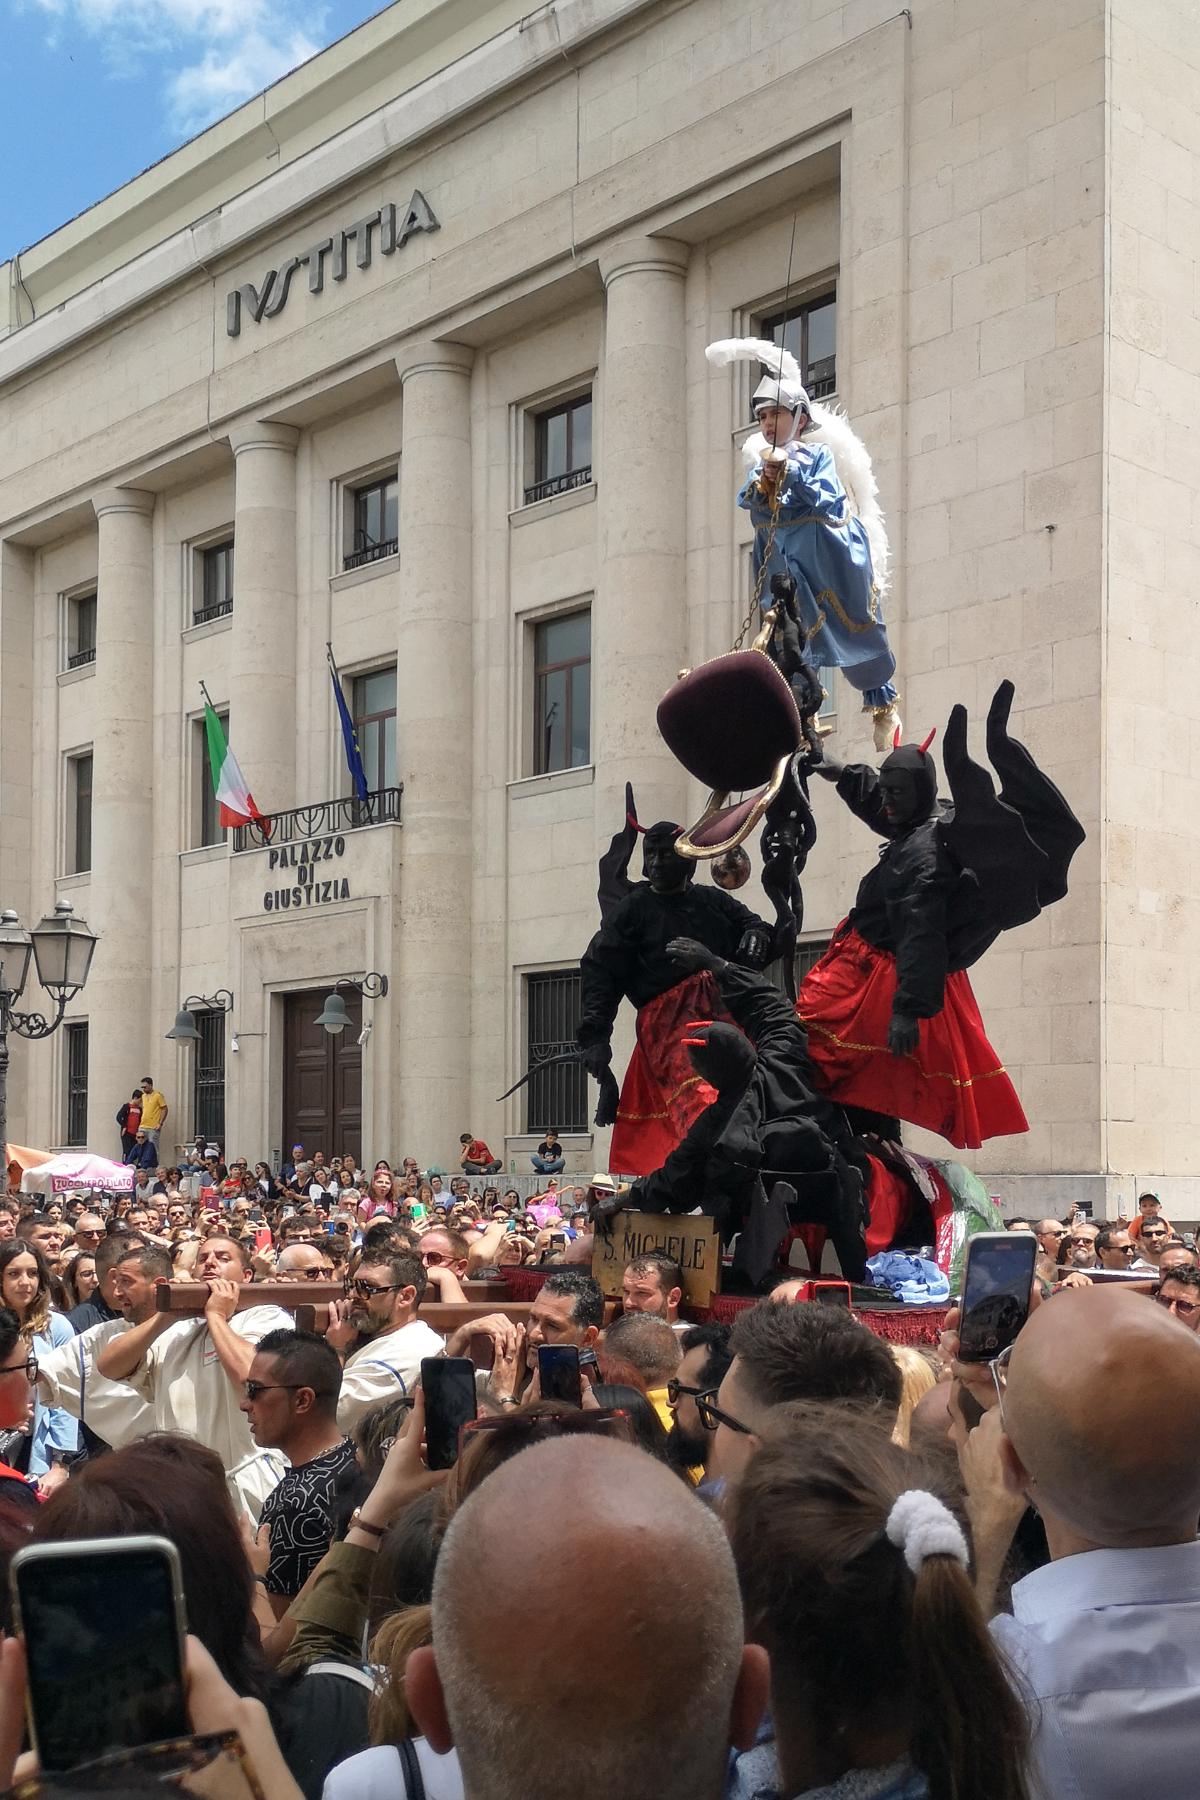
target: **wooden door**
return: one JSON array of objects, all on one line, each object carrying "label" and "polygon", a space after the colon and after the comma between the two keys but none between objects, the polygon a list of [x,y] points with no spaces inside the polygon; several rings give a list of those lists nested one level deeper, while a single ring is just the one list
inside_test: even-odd
[{"label": "wooden door", "polygon": [[284,1051],[285,1061],[282,1147],[286,1159],[293,1143],[302,1143],[309,1158],[319,1149],[329,1158],[349,1151],[362,1159],[361,1054],[357,1041],[361,1028],[362,996],[345,989],[340,990],[350,1022],[341,1033],[331,1034],[315,1023],[331,990],[320,989],[285,995]]}]

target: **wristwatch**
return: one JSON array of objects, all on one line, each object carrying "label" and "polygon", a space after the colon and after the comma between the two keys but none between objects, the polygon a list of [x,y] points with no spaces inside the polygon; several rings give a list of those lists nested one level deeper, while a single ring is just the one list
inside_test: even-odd
[{"label": "wristwatch", "polygon": [[367,1533],[381,1540],[387,1535],[388,1527],[375,1524],[364,1520],[361,1516],[361,1507],[357,1507],[351,1515],[348,1529],[357,1529]]}]

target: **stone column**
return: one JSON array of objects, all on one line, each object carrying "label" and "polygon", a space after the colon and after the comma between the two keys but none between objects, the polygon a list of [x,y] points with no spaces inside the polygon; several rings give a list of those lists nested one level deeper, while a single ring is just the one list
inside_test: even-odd
[{"label": "stone column", "polygon": [[[99,937],[88,983],[76,1005],[85,1007],[89,1023],[88,1141],[91,1148],[110,1155],[116,1142],[113,1115],[144,1074],[159,1078],[167,1060],[162,1034],[171,1022],[155,1024],[150,1015],[150,980],[153,957],[153,789],[155,777],[153,730],[154,610],[153,493],[115,487],[93,497],[98,526],[96,673],[93,690],[92,866],[88,922]],[[168,1102],[177,1116],[181,1098],[168,1092]]]},{"label": "stone column", "polygon": [[429,342],[413,345],[397,360],[402,383],[402,447],[399,484],[399,586],[397,707],[400,780],[404,783],[398,966],[389,1004],[398,1020],[398,1152],[447,1166],[464,1129],[484,1135],[487,1122],[468,1119],[470,1050],[470,932],[474,643],[472,589],[470,347]]},{"label": "stone column", "polygon": [[[5,907],[15,908],[28,930],[47,908],[52,891],[43,877],[56,871],[41,845],[38,870],[33,869],[35,783],[33,750],[34,642],[34,552],[4,541],[0,545],[0,889]],[[30,1143],[28,1097],[35,1085],[29,1078],[30,1055],[37,1055],[37,1045],[22,1043],[9,1064],[7,1091],[8,1134],[17,1142]],[[40,993],[32,968],[25,1003],[36,1008]],[[46,897],[37,911],[31,910],[35,873],[38,893]]]},{"label": "stone column", "polygon": [[[297,681],[295,648],[297,639],[296,456],[299,433],[292,427],[251,421],[233,428],[229,435],[235,458],[234,598],[229,666],[230,742],[257,806],[266,815],[296,806]],[[329,798],[324,792],[301,797],[314,802]]]},{"label": "stone column", "polygon": [[599,265],[606,292],[605,346],[602,373],[598,479],[600,550],[592,636],[597,840],[605,845],[624,817],[624,782],[632,780],[642,823],[665,817],[683,820],[688,780],[657,734],[656,705],[686,661],[685,541],[686,533],[685,274],[690,248],[669,240],[638,238],[622,241],[601,254]]}]

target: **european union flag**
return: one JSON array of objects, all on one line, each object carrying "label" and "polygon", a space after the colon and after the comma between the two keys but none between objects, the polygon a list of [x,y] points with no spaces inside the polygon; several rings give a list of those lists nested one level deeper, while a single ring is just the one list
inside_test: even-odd
[{"label": "european union flag", "polygon": [[367,802],[369,791],[353,719],[348,708],[336,664],[333,658],[331,646],[327,644],[327,656],[336,704],[341,724],[346,758],[356,797],[363,802]]}]

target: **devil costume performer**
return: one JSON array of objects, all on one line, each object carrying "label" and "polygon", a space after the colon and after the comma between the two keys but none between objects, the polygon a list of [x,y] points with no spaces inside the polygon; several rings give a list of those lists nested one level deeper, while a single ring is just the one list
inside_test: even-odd
[{"label": "devil costume performer", "polygon": [[724,1241],[741,1232],[735,1267],[755,1285],[766,1272],[790,1224],[801,1222],[824,1225],[848,1280],[863,1280],[866,1256],[862,1181],[842,1152],[850,1141],[846,1116],[819,1093],[809,1058],[806,1034],[785,996],[766,978],[713,954],[697,943],[679,939],[665,948],[676,969],[707,976],[734,1023],[694,1020],[684,1038],[695,1078],[713,1097],[660,1167],[602,1206],[604,1219],[622,1207],[651,1213],[701,1211],[714,1216]]},{"label": "devil costume performer", "polygon": [[[772,954],[773,934],[765,922],[723,890],[693,885],[696,864],[674,854],[681,827],[663,821],[644,831],[645,882],[632,885],[624,875],[639,828],[631,810],[625,829],[617,834],[601,866],[601,925],[581,959],[582,1007],[576,1038],[589,1073],[602,1082],[611,1060],[611,1031],[622,997],[637,1008],[637,1042],[622,1085],[610,1153],[611,1170],[641,1176],[659,1168],[716,1094],[691,1066],[683,1042],[689,1020],[728,1017],[711,976],[703,971],[684,977],[666,953],[673,938],[694,938],[722,958],[761,968]],[[596,1124],[612,1124],[602,1093]]]},{"label": "devil costume performer", "polygon": [[900,722],[892,677],[896,668],[881,610],[887,583],[887,539],[869,454],[843,415],[810,400],[791,353],[763,339],[730,339],[707,346],[706,355],[718,367],[735,360],[758,359],[768,371],[752,396],[756,417],[772,416],[778,408],[793,415],[788,441],[771,443],[761,431],[748,438],[742,450],[750,472],[737,497],[739,505],[749,511],[755,528],[754,565],[758,595],[764,596],[771,577],[786,573],[794,579],[813,661],[840,667],[876,718],[876,747],[883,750]]},{"label": "devil costume performer", "polygon": [[966,709],[955,706],[945,737],[946,768],[954,804],[939,804],[935,766],[926,746],[897,748],[877,774],[866,766],[822,767],[852,811],[886,840],[878,862],[860,884],[854,906],[835,934],[828,951],[804,979],[796,1008],[809,1031],[811,1054],[826,1094],[842,1103],[907,1120],[937,1132],[959,1147],[977,1148],[987,1139],[1029,1128],[1012,1083],[987,1040],[966,971],[1003,930],[1027,921],[1065,894],[1069,861],[1085,835],[1062,795],[1007,729],[1014,688],[1005,681],[992,701],[987,727],[988,756],[1003,784],[997,797],[989,774],[966,753]]}]

